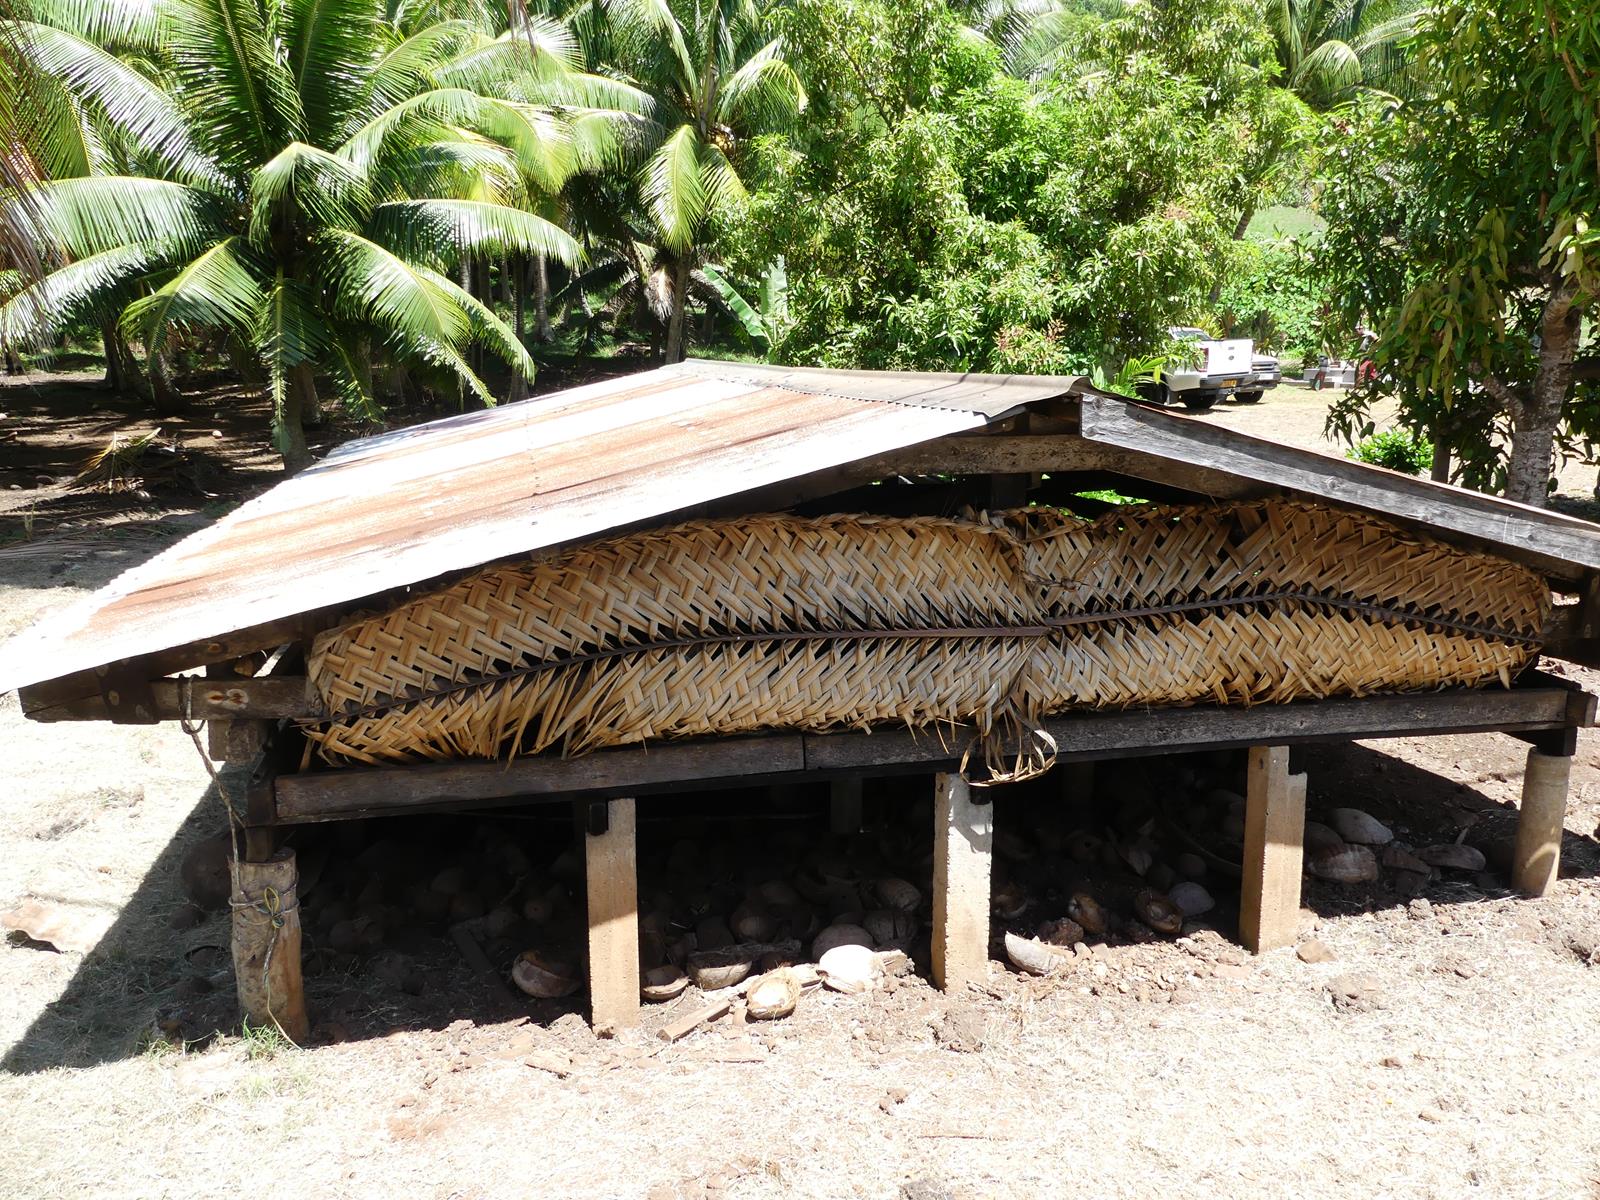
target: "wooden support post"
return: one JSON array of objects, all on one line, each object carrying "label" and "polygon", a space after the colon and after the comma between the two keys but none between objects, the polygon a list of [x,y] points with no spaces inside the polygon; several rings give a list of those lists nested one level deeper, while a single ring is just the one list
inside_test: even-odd
[{"label": "wooden support post", "polygon": [[310,1034],[302,981],[301,936],[296,858],[293,850],[283,849],[261,862],[244,861],[232,863],[232,951],[239,1005],[243,1016],[253,1028],[277,1028],[292,1041],[303,1044]]},{"label": "wooden support post", "polygon": [[940,774],[935,777],[935,854],[933,888],[932,974],[936,986],[948,992],[987,978],[993,825],[991,803],[974,804],[969,784],[957,774]]},{"label": "wooden support post", "polygon": [[1521,805],[1514,851],[1512,877],[1514,886],[1534,897],[1548,894],[1557,879],[1572,756],[1546,753],[1537,748],[1530,748],[1526,761]]},{"label": "wooden support post", "polygon": [[1255,746],[1249,750],[1245,833],[1241,895],[1240,934],[1245,947],[1255,953],[1293,944],[1297,937],[1303,863],[1306,789],[1305,774],[1290,775],[1288,746]]},{"label": "wooden support post", "polygon": [[847,778],[835,780],[830,784],[830,831],[835,834],[854,834],[860,832],[863,818],[862,799],[862,780],[858,775]]},{"label": "wooden support post", "polygon": [[639,1023],[640,989],[636,854],[636,807],[633,798],[584,802],[588,815],[583,836],[587,901],[589,974],[592,1024],[596,1033],[607,1036]]}]

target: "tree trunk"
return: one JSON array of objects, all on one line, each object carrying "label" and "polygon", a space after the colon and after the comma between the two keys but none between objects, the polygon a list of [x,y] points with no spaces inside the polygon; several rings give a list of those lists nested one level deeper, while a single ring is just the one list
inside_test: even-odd
[{"label": "tree trunk", "polygon": [[540,343],[548,343],[551,339],[551,326],[549,312],[549,283],[546,259],[542,255],[536,258],[534,267],[535,315],[535,336]]},{"label": "tree trunk", "polygon": [[149,385],[151,402],[154,412],[159,416],[175,415],[186,407],[185,399],[172,381],[169,364],[165,354],[159,351],[150,355]]},{"label": "tree trunk", "polygon": [[105,384],[113,393],[120,396],[126,394],[129,389],[121,336],[114,320],[101,321],[101,329],[104,355],[106,362]]},{"label": "tree trunk", "polygon": [[684,324],[689,266],[687,256],[682,256],[676,263],[673,276],[670,317],[664,359],[669,364],[680,362],[684,356]]},{"label": "tree trunk", "polygon": [[1430,477],[1435,482],[1446,483],[1450,482],[1451,451],[1443,431],[1430,431],[1430,438],[1433,448],[1433,454]]},{"label": "tree trunk", "polygon": [[513,281],[513,304],[514,332],[519,343],[524,342],[525,328],[525,303],[528,268],[525,260],[519,255],[515,261],[516,265]]},{"label": "tree trunk", "polygon": [[315,410],[319,407],[312,367],[309,363],[300,363],[291,370],[276,440],[283,456],[285,473],[292,474],[311,464],[313,459],[306,441],[304,426],[304,414],[309,410]]},{"label": "tree trunk", "polygon": [[1581,310],[1574,304],[1578,290],[1573,282],[1563,281],[1553,285],[1541,318],[1538,365],[1531,396],[1512,405],[1513,432],[1506,493],[1508,499],[1542,507],[1547,503],[1554,447],[1554,437],[1572,381],[1575,353],[1580,328]]}]

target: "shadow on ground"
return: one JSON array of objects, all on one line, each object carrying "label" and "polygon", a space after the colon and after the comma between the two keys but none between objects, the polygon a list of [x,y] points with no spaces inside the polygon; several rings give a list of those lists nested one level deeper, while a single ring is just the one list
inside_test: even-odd
[{"label": "shadow on ground", "polygon": [[[440,1029],[460,1020],[485,1025],[523,1016],[543,1025],[583,1009],[582,997],[532,1002],[504,982],[517,951],[534,944],[550,959],[580,962],[583,924],[570,809],[547,804],[481,815],[423,816],[305,828],[293,835],[302,868],[307,996],[317,1042],[370,1039],[404,1029]],[[225,826],[214,788],[199,799],[180,831],[151,865],[133,899],[64,989],[0,1063],[7,1073],[83,1067],[140,1053],[157,1040],[200,1040],[237,1029],[226,914],[200,914],[187,901],[180,877],[185,855]],[[749,890],[806,862],[896,871],[926,891],[931,807],[926,779],[908,776],[868,782],[865,808],[871,832],[844,839],[827,834],[826,793],[820,786],[767,795],[748,792],[686,794],[640,801],[640,910],[675,908],[672,938],[707,914],[728,913]],[[1106,835],[1140,824],[1138,811],[1111,809],[1113,794],[1138,807],[1141,787],[1191,786],[1196,794],[1243,778],[1240,757],[1195,755],[1100,766],[1094,815],[1066,796],[1055,775],[996,795],[996,890],[1019,885],[1035,894],[1026,918],[992,925],[1022,929],[1061,913],[1071,891],[1087,886],[1115,905],[1143,883],[1122,868],[1086,867],[1051,849],[1051,836],[1095,820]],[[1336,806],[1361,806],[1416,846],[1465,837],[1488,854],[1491,867],[1477,876],[1448,872],[1420,892],[1434,904],[1470,905],[1510,894],[1499,852],[1515,832],[1515,807],[1367,745],[1330,745],[1306,750],[1312,817]],[[1345,887],[1307,878],[1304,902],[1327,918],[1405,905],[1419,893],[1393,885],[1388,874],[1376,884]],[[1237,932],[1237,884],[1215,873],[1207,879],[1219,905],[1202,923],[1232,938]],[[1600,875],[1600,842],[1569,833],[1563,845],[1563,877]],[[450,933],[463,922],[492,960],[494,975],[470,967]],[[926,954],[926,932],[912,954]]]}]

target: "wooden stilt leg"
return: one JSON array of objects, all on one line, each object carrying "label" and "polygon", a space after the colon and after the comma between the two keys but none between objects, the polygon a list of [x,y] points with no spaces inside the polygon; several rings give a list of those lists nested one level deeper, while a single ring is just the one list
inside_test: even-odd
[{"label": "wooden stilt leg", "polygon": [[1517,830],[1512,873],[1514,886],[1533,896],[1547,895],[1557,879],[1572,756],[1548,754],[1532,747],[1528,752],[1523,783],[1522,801]]},{"label": "wooden stilt leg", "polygon": [[1254,954],[1292,944],[1296,940],[1302,880],[1306,785],[1305,774],[1288,774],[1289,749],[1282,746],[1251,747],[1249,756],[1240,922],[1241,941]]},{"label": "wooden stilt leg", "polygon": [[278,1028],[297,1044],[308,1039],[309,1025],[303,989],[297,867],[294,851],[282,849],[263,862],[238,862],[233,864],[232,910],[232,950],[239,1004],[244,1017],[252,1027]]},{"label": "wooden stilt leg", "polygon": [[853,834],[861,831],[862,825],[862,782],[859,776],[833,781],[830,787],[830,831],[835,834]]},{"label": "wooden stilt leg", "polygon": [[935,848],[933,910],[932,971],[935,985],[949,992],[987,978],[992,844],[992,804],[974,804],[968,783],[956,774],[940,774],[935,778]]},{"label": "wooden stilt leg", "polygon": [[587,898],[589,975],[592,1025],[596,1032],[605,1036],[638,1024],[640,999],[635,802],[632,798],[592,802],[587,806],[588,820],[583,836]]}]

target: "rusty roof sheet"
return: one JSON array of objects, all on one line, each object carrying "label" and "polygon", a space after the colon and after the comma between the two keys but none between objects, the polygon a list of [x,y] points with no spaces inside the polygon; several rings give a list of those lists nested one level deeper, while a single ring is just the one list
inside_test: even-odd
[{"label": "rusty roof sheet", "polygon": [[1035,402],[1069,394],[1077,381],[1065,378],[828,371],[693,361],[354,441],[0,648],[1,691],[228,634],[650,519],[717,499],[985,425]]}]

